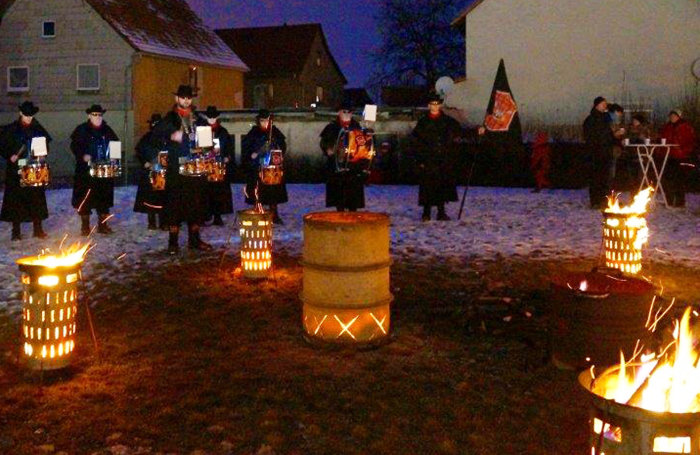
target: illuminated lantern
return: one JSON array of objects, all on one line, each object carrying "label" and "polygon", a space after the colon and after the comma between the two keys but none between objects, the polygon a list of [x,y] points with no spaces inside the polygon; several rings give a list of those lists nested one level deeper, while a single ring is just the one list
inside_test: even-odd
[{"label": "illuminated lantern", "polygon": [[[687,309],[681,321],[675,325],[674,342],[651,354],[643,354],[644,348],[638,348],[636,358],[633,352],[627,352],[630,361],[620,356],[620,363],[606,370],[585,371],[579,375],[579,383],[588,391],[592,403],[589,424],[589,445],[591,454],[619,455],[635,454],[700,454],[700,402],[697,398],[700,392],[698,357],[698,340],[690,323],[691,309]],[[658,314],[652,306],[654,316],[650,318],[651,328],[656,325]],[[663,311],[663,306],[657,311]]]},{"label": "illuminated lantern", "polygon": [[272,213],[268,212],[261,212],[254,210],[238,211],[240,223],[241,249],[241,266],[242,274],[245,278],[252,279],[262,279],[267,278],[272,266],[272,257],[271,253],[272,245]]},{"label": "illuminated lantern", "polygon": [[604,218],[603,225],[603,241],[605,253],[605,263],[607,267],[618,269],[625,273],[636,274],[640,272],[642,267],[642,246],[648,242],[649,232],[645,218],[646,206],[650,199],[651,187],[636,195],[633,202],[630,206],[620,207],[618,200],[614,198],[609,200],[608,208],[603,213]]},{"label": "illuminated lantern", "polygon": [[303,304],[303,323],[307,337],[313,341],[347,344],[375,344],[387,338],[390,327],[390,305],[392,298],[390,290],[389,217],[383,214],[360,212],[321,212],[304,216],[303,287],[301,297]]},{"label": "illuminated lantern", "polygon": [[69,253],[58,256],[38,256],[21,258],[17,263],[22,274],[21,279],[23,285],[22,300],[22,327],[23,343],[22,352],[29,368],[36,370],[53,370],[69,366],[75,346],[76,322],[76,315],[78,307],[78,291],[77,287],[81,274],[80,270],[87,246]]}]

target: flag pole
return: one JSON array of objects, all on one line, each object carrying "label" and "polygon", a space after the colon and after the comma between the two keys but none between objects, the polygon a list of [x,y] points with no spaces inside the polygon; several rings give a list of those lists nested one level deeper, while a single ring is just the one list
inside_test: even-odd
[{"label": "flag pole", "polygon": [[[479,152],[479,148],[477,148],[474,154],[467,181],[463,193],[457,219],[458,221],[462,219],[461,218],[465,204],[467,194],[473,174],[477,157]],[[477,145],[480,145],[480,138],[481,137],[477,136]]]}]

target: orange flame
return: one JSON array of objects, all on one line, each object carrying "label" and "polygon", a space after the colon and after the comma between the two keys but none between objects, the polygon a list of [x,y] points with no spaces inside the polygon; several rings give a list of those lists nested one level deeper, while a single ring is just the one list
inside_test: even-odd
[{"label": "orange flame", "polygon": [[618,196],[614,195],[608,198],[608,206],[605,210],[605,213],[618,214],[635,214],[640,215],[646,213],[647,209],[647,206],[651,199],[651,195],[654,191],[652,187],[649,187],[635,195],[632,204],[622,207],[621,208]]},{"label": "orange flame", "polygon": [[90,244],[82,245],[79,242],[72,245],[65,250],[55,255],[47,254],[43,253],[35,256],[24,257],[16,261],[19,265],[40,266],[52,269],[55,268],[72,266],[82,262],[90,247]]}]

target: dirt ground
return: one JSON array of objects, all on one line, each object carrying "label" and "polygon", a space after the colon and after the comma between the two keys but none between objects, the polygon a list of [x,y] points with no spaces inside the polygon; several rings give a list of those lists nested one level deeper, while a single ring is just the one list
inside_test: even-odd
[{"label": "dirt ground", "polygon": [[[18,321],[7,313],[0,317],[0,341],[3,353],[0,374],[0,454],[92,453],[133,454],[141,453],[342,454],[560,454],[587,453],[587,397],[577,383],[576,372],[558,370],[549,361],[549,276],[564,269],[588,269],[592,264],[514,259],[491,261],[452,259],[440,264],[397,262],[392,266],[392,342],[377,349],[358,351],[312,347],[302,339],[300,291],[302,270],[296,257],[276,256],[275,280],[251,283],[235,274],[236,261],[229,257],[220,269],[218,253],[201,259],[189,252],[166,268],[127,275],[119,286],[101,283],[99,276],[84,278],[98,282],[92,292],[82,291],[81,298],[92,306],[99,348],[94,350],[83,306],[81,313],[75,361],[70,371],[41,378],[24,370],[16,363],[19,350]],[[685,302],[700,302],[696,270],[651,264],[653,278],[663,283],[665,295],[675,295]]]}]

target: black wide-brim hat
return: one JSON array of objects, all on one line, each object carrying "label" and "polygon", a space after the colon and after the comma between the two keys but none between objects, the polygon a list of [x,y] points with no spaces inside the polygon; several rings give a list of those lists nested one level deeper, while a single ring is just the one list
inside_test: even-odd
[{"label": "black wide-brim hat", "polygon": [[260,109],[258,112],[257,116],[256,114],[256,119],[267,119],[271,117],[273,115],[272,114],[269,110],[265,109]]},{"label": "black wide-brim hat", "polygon": [[88,114],[95,113],[99,113],[103,114],[108,111],[102,107],[102,106],[98,104],[94,104],[84,111]]},{"label": "black wide-brim hat", "polygon": [[178,91],[173,94],[175,95],[182,98],[194,98],[195,96],[194,91],[192,87],[188,85],[180,85],[177,90]]},{"label": "black wide-brim hat", "polygon": [[154,125],[158,123],[162,120],[162,115],[158,113],[153,113],[147,123]]},{"label": "black wide-brim hat", "polygon": [[216,106],[208,106],[204,114],[206,117],[211,119],[219,117],[221,113],[220,112],[217,108]]},{"label": "black wide-brim hat", "polygon": [[22,114],[26,116],[34,116],[39,110],[39,108],[34,105],[32,101],[26,101],[19,105],[19,109]]},{"label": "black wide-brim hat", "polygon": [[354,111],[355,107],[351,101],[349,100],[344,100],[338,104],[337,107],[337,111],[347,110],[348,111]]}]

